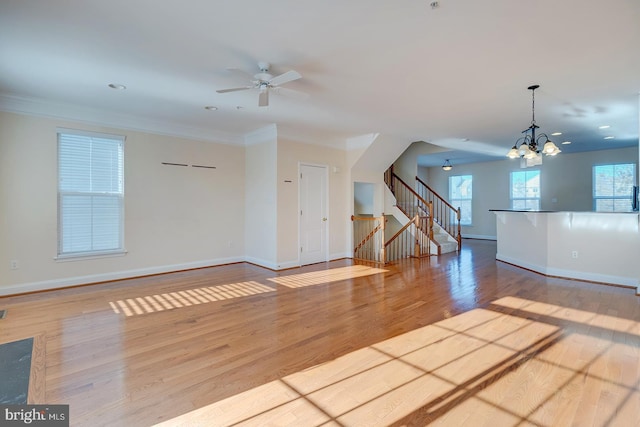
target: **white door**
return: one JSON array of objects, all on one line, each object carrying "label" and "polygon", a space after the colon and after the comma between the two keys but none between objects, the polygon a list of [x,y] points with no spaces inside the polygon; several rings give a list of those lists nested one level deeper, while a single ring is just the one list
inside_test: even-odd
[{"label": "white door", "polygon": [[300,259],[301,265],[327,261],[327,239],[328,229],[327,206],[327,167],[300,164],[300,192],[299,196],[300,204],[300,244],[301,248]]}]

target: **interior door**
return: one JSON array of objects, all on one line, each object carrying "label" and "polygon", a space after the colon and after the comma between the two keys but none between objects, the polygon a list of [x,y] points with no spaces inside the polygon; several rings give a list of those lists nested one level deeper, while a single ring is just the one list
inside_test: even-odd
[{"label": "interior door", "polygon": [[300,192],[299,196],[300,204],[300,244],[301,248],[300,259],[301,265],[327,261],[328,220],[327,215],[327,191],[328,173],[326,166],[300,164]]}]

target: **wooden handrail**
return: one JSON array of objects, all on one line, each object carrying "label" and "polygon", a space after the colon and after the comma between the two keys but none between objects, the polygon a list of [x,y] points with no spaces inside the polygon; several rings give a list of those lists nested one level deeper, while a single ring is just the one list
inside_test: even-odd
[{"label": "wooden handrail", "polygon": [[[395,188],[394,182],[392,181],[397,180],[403,185],[404,189],[408,190],[419,202],[428,207],[429,203],[425,200],[411,187],[402,180],[398,175],[391,171],[387,177],[385,173],[385,182],[387,179],[391,182],[386,182],[390,189]],[[409,213],[404,211],[399,205],[398,207],[409,217]],[[398,196],[394,190],[392,190],[395,196],[398,197]],[[419,207],[421,205],[416,205]]]},{"label": "wooden handrail", "polygon": [[419,221],[420,218],[427,218],[427,216],[421,216],[417,215],[409,221],[385,243],[385,246],[388,246],[391,242],[397,238],[408,228],[415,222]]},{"label": "wooden handrail", "polygon": [[[416,175],[416,180],[428,189],[436,197],[452,210],[456,211],[459,209],[457,208],[456,208],[443,198],[435,191],[417,176]],[[460,219],[459,217],[458,220]]]},{"label": "wooden handrail", "polygon": [[396,179],[405,186],[407,190],[408,190],[422,202],[426,205],[428,204],[414,189],[403,181],[399,176],[394,173],[392,173],[392,177]]},{"label": "wooden handrail", "polygon": [[[385,255],[390,257],[391,260],[408,257],[421,257],[430,255],[430,239],[424,230],[425,226],[421,226],[421,222],[424,222],[430,218],[424,216],[416,215],[408,222],[384,244],[385,250]],[[411,226],[414,226],[413,231],[409,231]]]},{"label": "wooden handrail", "polygon": [[[360,259],[368,261],[380,262],[385,263],[385,250],[383,242],[386,218],[384,216],[378,217],[357,217],[352,214],[351,219],[354,224],[354,240],[361,239],[354,249],[354,259]],[[364,222],[372,226],[367,225],[364,230],[356,226],[355,222]],[[378,242],[373,238],[377,235],[382,235],[382,237]],[[363,238],[362,232],[366,233]],[[355,229],[361,230],[357,233]],[[378,225],[374,221],[379,221]]]},{"label": "wooden handrail", "polygon": [[355,252],[366,244],[366,242],[370,240],[381,228],[381,225],[378,225],[354,248],[354,252]]},{"label": "wooden handrail", "polygon": [[402,233],[414,223],[415,219],[415,217],[409,221],[385,243],[385,247],[389,245],[394,240],[399,237]]}]

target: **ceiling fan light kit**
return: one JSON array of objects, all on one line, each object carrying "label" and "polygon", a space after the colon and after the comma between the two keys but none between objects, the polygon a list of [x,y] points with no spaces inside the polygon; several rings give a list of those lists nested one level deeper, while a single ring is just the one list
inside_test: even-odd
[{"label": "ceiling fan light kit", "polygon": [[[539,85],[532,85],[527,88],[532,91],[532,120],[530,126],[522,132],[525,136],[519,138],[505,156],[512,159],[521,158],[528,161],[538,160],[537,164],[541,164],[541,158],[540,154],[543,153],[548,156],[554,156],[561,152],[561,151],[549,138],[545,133],[540,133],[536,138],[536,129],[540,129],[535,120],[535,90],[539,88]],[[540,141],[544,138],[544,146]],[[517,145],[522,142],[520,146]]]},{"label": "ceiling fan light kit", "polygon": [[248,80],[251,84],[247,86],[217,90],[216,92],[221,94],[231,92],[247,90],[253,89],[257,89],[259,93],[258,98],[258,106],[263,107],[269,105],[269,96],[270,92],[298,98],[304,98],[308,94],[291,89],[281,87],[282,85],[301,78],[301,74],[294,70],[290,70],[275,77],[269,73],[270,65],[268,62],[258,62],[259,72],[252,76],[238,69],[232,68],[227,68],[227,70],[238,75]]}]

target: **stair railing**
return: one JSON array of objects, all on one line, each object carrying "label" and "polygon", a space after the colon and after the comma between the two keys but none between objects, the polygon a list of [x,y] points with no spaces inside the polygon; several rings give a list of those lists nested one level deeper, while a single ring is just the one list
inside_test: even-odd
[{"label": "stair railing", "polygon": [[433,204],[424,199],[412,188],[401,179],[398,175],[393,172],[392,166],[384,174],[385,182],[396,198],[396,206],[404,213],[407,218],[413,218],[417,215],[421,217],[427,217],[428,219],[420,222],[419,228],[438,248],[438,254],[440,254],[440,244],[433,239],[434,235],[433,226]]},{"label": "stair railing", "polygon": [[460,251],[462,242],[460,219],[461,219],[461,209],[454,207],[426,184],[426,183],[416,176],[417,188],[417,192],[423,200],[428,201],[433,203],[433,211],[434,219],[445,231],[456,239]]},{"label": "stair railing", "polygon": [[395,261],[399,259],[413,257],[419,258],[421,257],[430,256],[430,240],[426,233],[421,230],[427,229],[430,218],[425,216],[416,215],[413,219],[406,224],[392,237],[385,243],[385,253],[387,262]]},{"label": "stair railing", "polygon": [[384,238],[385,220],[384,216],[378,217],[350,216],[353,223],[353,233],[355,245],[353,258],[359,260],[376,262],[381,263],[385,263],[385,251]]}]

